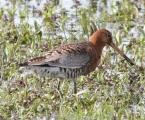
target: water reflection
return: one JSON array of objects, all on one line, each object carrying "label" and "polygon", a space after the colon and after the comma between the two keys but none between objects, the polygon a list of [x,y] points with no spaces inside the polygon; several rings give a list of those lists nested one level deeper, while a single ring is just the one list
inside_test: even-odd
[{"label": "water reflection", "polygon": [[[137,2],[136,0],[132,0],[130,3],[133,5],[131,7],[137,11],[132,11],[130,12],[134,12],[132,18],[133,19],[129,19],[125,20],[120,17],[120,19],[116,19],[115,17],[124,14],[123,7],[127,9],[129,9],[126,3],[122,4],[123,0],[97,0],[99,1],[93,0],[26,0],[22,1],[0,0],[0,10],[3,11],[3,19],[6,21],[10,20],[14,22],[14,25],[18,26],[18,25],[23,23],[27,23],[34,27],[35,23],[37,23],[40,27],[43,34],[43,38],[45,38],[48,33],[51,34],[59,36],[65,39],[66,39],[71,35],[75,36],[77,38],[71,38],[73,39],[77,39],[79,35],[83,32],[87,33],[85,34],[87,35],[83,37],[88,37],[87,32],[89,31],[86,31],[88,28],[87,24],[89,24],[90,20],[94,21],[100,27],[104,27],[108,29],[113,33],[119,33],[123,35],[123,34],[120,30],[124,28],[125,24],[129,24],[130,28],[129,35],[132,35],[132,37],[137,39],[141,34],[140,30],[141,28],[144,32],[145,31],[145,27],[144,23],[145,21],[144,16],[145,10],[144,6],[143,1]],[[122,37],[123,44],[129,43],[128,39],[125,35],[124,37]]]},{"label": "water reflection", "polygon": [[[34,21],[36,21],[40,24],[42,24],[43,18],[42,13],[44,9],[45,6],[49,6],[53,1],[53,5],[54,3],[56,7],[55,12],[58,13],[63,9],[64,9],[67,11],[69,11],[69,15],[73,15],[77,7],[78,8],[88,8],[93,9],[94,15],[96,15],[96,18],[99,18],[105,10],[109,16],[110,15],[117,13],[121,6],[121,4],[122,0],[107,0],[109,1],[103,0],[105,1],[100,0],[96,1],[96,0],[59,0],[35,0],[29,1],[31,0],[27,0],[20,2],[21,1],[14,2],[16,1],[11,2],[10,0],[1,0],[0,3],[0,9],[3,9],[4,11],[4,15],[7,15],[8,17],[8,14],[6,10],[11,10],[15,8],[16,9],[14,22],[15,22],[16,26],[18,24],[20,24],[20,18],[23,11],[24,11],[28,12],[24,14],[28,15],[26,17],[26,23],[27,21],[30,25],[34,25]],[[143,3],[142,5],[143,0],[142,2],[137,2],[134,0],[132,0],[132,4],[136,6],[138,8],[139,12],[139,17],[143,17],[144,15],[145,9]]]}]

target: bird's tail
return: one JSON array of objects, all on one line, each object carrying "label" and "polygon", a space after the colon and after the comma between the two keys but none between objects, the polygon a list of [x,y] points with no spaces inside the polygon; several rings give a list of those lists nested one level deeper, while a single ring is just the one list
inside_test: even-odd
[{"label": "bird's tail", "polygon": [[23,62],[25,63],[21,63],[20,62],[19,67],[24,67],[28,66],[28,62]]}]

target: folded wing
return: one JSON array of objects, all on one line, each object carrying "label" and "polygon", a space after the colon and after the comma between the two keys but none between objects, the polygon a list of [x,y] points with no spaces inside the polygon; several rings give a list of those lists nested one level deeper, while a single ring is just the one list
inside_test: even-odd
[{"label": "folded wing", "polygon": [[87,64],[89,63],[90,59],[91,59],[89,54],[87,50],[88,45],[87,47],[86,45],[88,44],[68,44],[49,52],[45,55],[44,56],[38,57],[31,59],[25,63],[23,63],[23,65],[44,67],[54,67],[71,68],[78,68],[82,67]]}]

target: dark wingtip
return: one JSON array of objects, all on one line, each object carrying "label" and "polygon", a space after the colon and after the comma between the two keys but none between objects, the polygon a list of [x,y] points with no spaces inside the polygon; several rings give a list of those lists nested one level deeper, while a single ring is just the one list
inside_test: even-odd
[{"label": "dark wingtip", "polygon": [[23,62],[25,63],[20,63],[19,66],[22,67],[28,66],[28,62]]}]

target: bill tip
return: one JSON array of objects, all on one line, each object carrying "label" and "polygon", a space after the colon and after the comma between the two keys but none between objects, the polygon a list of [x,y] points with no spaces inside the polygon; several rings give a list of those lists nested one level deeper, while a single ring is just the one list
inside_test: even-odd
[{"label": "bill tip", "polygon": [[122,56],[132,65],[136,65],[125,55]]}]

